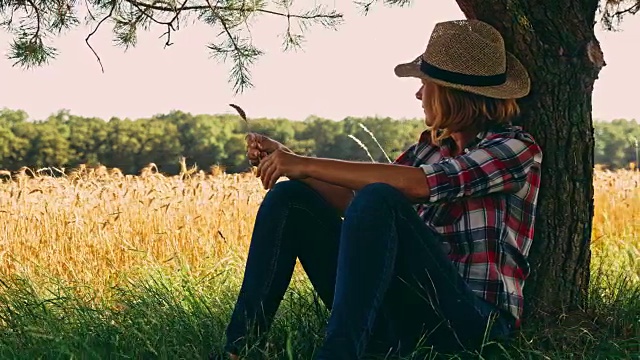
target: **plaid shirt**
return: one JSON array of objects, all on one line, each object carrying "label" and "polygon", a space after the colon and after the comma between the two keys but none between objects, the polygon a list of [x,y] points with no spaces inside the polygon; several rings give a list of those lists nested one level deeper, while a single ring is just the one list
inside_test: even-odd
[{"label": "plaid shirt", "polygon": [[440,147],[432,145],[429,131],[423,132],[418,143],[413,144],[394,163],[422,168],[426,175],[426,181],[430,189],[430,196],[427,202],[415,206],[417,212],[427,225],[443,236],[443,247],[449,258],[474,292],[479,296],[512,314],[519,328],[523,307],[523,285],[530,272],[527,256],[534,236],[534,221],[540,181],[541,150],[530,134],[515,126],[503,125],[481,133],[467,147],[460,156],[450,157],[452,139],[446,139]]}]

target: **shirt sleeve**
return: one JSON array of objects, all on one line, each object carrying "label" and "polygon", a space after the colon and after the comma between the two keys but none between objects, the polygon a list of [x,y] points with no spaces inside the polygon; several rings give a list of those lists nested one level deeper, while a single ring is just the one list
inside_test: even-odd
[{"label": "shirt sleeve", "polygon": [[531,140],[508,137],[501,137],[488,140],[482,146],[460,156],[436,164],[420,165],[426,176],[426,180],[430,190],[429,202],[435,202],[451,200],[463,197],[481,196],[493,193],[504,192],[516,192],[524,186],[532,166],[542,161],[542,153],[540,147]]}]

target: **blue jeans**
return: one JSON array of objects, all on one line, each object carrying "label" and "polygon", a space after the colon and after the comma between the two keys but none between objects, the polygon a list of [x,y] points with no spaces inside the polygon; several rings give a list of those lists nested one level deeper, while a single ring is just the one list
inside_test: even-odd
[{"label": "blue jeans", "polygon": [[258,211],[241,288],[227,331],[226,351],[237,354],[248,334],[247,329],[263,334],[268,330],[291,279],[295,264],[299,260],[319,297],[331,312],[323,345],[316,353],[315,360],[361,359],[366,354],[393,353],[400,356],[410,353],[422,338],[422,343],[444,352],[478,349],[485,338],[509,337],[513,327],[513,319],[473,293],[443,252],[438,234],[428,228],[418,216],[411,203],[396,188],[380,183],[368,185],[358,192],[344,214],[344,219],[311,187],[299,181],[283,181],[267,193]]}]

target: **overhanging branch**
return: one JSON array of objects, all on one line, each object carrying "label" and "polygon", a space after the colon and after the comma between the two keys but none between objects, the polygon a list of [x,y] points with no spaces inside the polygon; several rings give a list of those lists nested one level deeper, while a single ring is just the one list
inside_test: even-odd
[{"label": "overhanging branch", "polygon": [[[46,0],[23,0],[9,4],[0,1],[0,26],[16,37],[12,46],[11,58],[17,59],[16,64],[27,66],[38,65],[55,56],[55,49],[44,45],[42,40],[53,35],[52,29],[68,29],[79,22],[76,17],[80,7],[85,7],[88,14],[85,20],[87,24],[95,25],[84,41],[96,58],[103,73],[104,67],[100,57],[90,42],[91,38],[109,21],[113,22],[113,30],[117,43],[126,48],[136,45],[138,30],[147,30],[153,25],[159,25],[167,29],[160,37],[166,36],[165,47],[170,46],[172,33],[180,28],[179,24],[190,14],[196,13],[199,20],[213,27],[220,27],[222,36],[227,38],[226,44],[208,46],[212,51],[220,53],[216,57],[226,59],[229,55],[234,63],[232,77],[236,82],[235,91],[239,92],[250,85],[248,68],[262,52],[253,45],[250,40],[244,39],[243,33],[249,31],[249,20],[253,14],[283,17],[287,23],[287,29],[285,35],[285,50],[288,50],[290,44],[296,46],[302,41],[302,34],[292,34],[292,21],[297,21],[303,31],[312,23],[332,28],[342,22],[343,15],[333,10],[325,10],[319,6],[307,11],[292,12],[288,9],[291,2],[269,1],[231,0],[213,2],[213,0],[84,0],[84,6],[76,0],[55,0],[55,7]],[[14,13],[22,15],[20,21],[13,21]],[[278,7],[284,7],[286,11],[279,11]],[[62,6],[66,11],[58,11]],[[268,8],[271,3],[274,7]]]},{"label": "overhanging branch", "polygon": [[242,7],[222,6],[217,5],[211,6],[209,4],[195,5],[183,5],[177,8],[166,6],[157,5],[154,3],[141,2],[136,0],[124,0],[124,1],[133,5],[148,9],[166,12],[177,12],[203,10],[225,11],[237,13],[260,13],[282,17],[307,20],[330,19],[342,19],[342,14],[336,12],[332,12],[327,14],[297,14],[285,13],[267,9],[255,7],[240,6]]},{"label": "overhanging branch", "polygon": [[95,50],[89,42],[91,38],[99,29],[104,22],[113,16],[114,11],[116,7],[116,2],[114,1],[108,14],[102,18],[101,19],[96,26],[93,31],[89,33],[85,39],[85,42],[95,56],[101,68],[101,70],[104,74],[104,67],[102,63],[101,59]]}]

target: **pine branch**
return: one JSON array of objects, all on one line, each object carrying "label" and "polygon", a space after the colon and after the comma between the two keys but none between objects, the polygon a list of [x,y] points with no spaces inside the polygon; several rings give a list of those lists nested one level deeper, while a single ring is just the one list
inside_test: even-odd
[{"label": "pine branch", "polygon": [[[224,33],[228,36],[226,44],[220,45],[211,44],[209,47],[213,52],[213,56],[221,56],[224,62],[229,55],[233,58],[234,64],[230,75],[231,81],[235,80],[234,89],[235,92],[241,92],[246,87],[252,86],[249,73],[248,68],[262,52],[253,46],[250,42],[245,39],[240,39],[239,36],[231,33],[229,25],[223,16],[219,16],[219,20],[224,30]],[[213,11],[218,11],[215,7],[209,3],[210,0],[207,0]]]},{"label": "pine branch", "polygon": [[[9,2],[2,4],[1,8],[5,11],[7,7],[11,7],[9,19],[2,22],[3,26],[8,29],[12,29],[13,19],[15,12],[22,9],[26,15],[26,20],[21,21],[21,25],[13,32],[17,33],[10,47],[8,58],[14,60],[14,65],[20,65],[26,68],[40,66],[46,63],[57,55],[55,49],[44,44],[45,31],[42,11],[33,0],[27,0],[23,2]],[[35,24],[32,23],[35,19]]]},{"label": "pine branch", "polygon": [[141,2],[136,0],[123,0],[126,2],[143,8],[167,12],[177,12],[199,10],[206,10],[210,9],[216,11],[225,11],[239,13],[253,13],[255,12],[282,17],[306,20],[324,20],[328,19],[332,20],[337,19],[341,19],[342,15],[334,11],[327,13],[314,13],[290,14],[258,7],[247,7],[243,6],[239,7],[229,6],[221,6],[217,5],[212,7],[209,4],[182,6],[178,8],[172,8],[166,5],[156,5],[156,2],[152,3]]},{"label": "pine branch", "polygon": [[148,30],[153,26],[161,26],[167,30],[161,35],[165,47],[172,46],[171,35],[190,14],[195,14],[199,20],[221,30],[222,40],[208,45],[214,58],[233,61],[229,81],[234,83],[234,92],[241,92],[251,85],[249,68],[264,53],[253,44],[250,34],[250,19],[255,15],[283,17],[286,21],[283,45],[284,51],[302,48],[304,38],[302,33],[314,24],[335,29],[342,21],[342,13],[317,6],[309,10],[295,13],[291,11],[293,0],[183,0],[85,0],[81,2],[77,0],[0,0],[0,26],[15,36],[8,57],[15,60],[14,66],[19,65],[26,68],[43,65],[57,55],[56,49],[45,44],[45,40],[80,24],[76,16],[82,9],[87,12],[85,23],[94,29],[86,36],[85,42],[96,58],[103,73],[104,67],[98,53],[90,43],[91,38],[108,22],[112,23],[115,43],[126,50],[137,45],[138,32]]},{"label": "pine branch", "polygon": [[[355,4],[360,7],[362,15],[368,15],[371,9],[376,3],[380,2],[380,0],[369,0],[365,1],[354,1]],[[396,6],[401,7],[407,6],[411,4],[412,0],[383,0],[383,4],[388,7]]]},{"label": "pine branch", "polygon": [[103,23],[107,20],[112,17],[115,10],[117,4],[115,0],[114,0],[110,9],[109,13],[99,21],[94,30],[90,33],[88,35],[85,39],[85,42],[95,56],[101,68],[101,70],[104,74],[104,67],[101,60],[99,56],[92,46],[89,41],[91,37],[95,34]]}]

